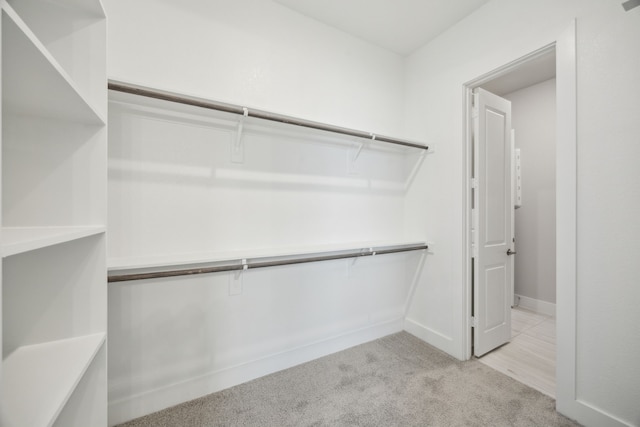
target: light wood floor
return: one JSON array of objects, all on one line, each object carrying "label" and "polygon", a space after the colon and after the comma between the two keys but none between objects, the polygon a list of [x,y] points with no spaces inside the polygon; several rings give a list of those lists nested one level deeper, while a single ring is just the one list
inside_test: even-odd
[{"label": "light wood floor", "polygon": [[479,361],[555,399],[556,383],[555,375],[556,363],[556,323],[554,317],[538,314],[515,306],[512,310],[512,337],[511,342],[504,345],[481,357]]}]

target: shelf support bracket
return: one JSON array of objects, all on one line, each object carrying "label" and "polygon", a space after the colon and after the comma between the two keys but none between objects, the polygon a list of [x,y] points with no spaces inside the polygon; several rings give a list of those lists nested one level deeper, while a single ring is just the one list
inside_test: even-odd
[{"label": "shelf support bracket", "polygon": [[243,107],[243,114],[240,118],[238,122],[235,141],[233,143],[231,149],[231,159],[232,163],[236,163],[240,164],[244,163],[244,146],[242,138],[244,122],[249,113],[248,108]]},{"label": "shelf support bracket", "polygon": [[249,267],[246,259],[241,259],[243,269],[239,270],[233,271],[229,279],[229,296],[241,295],[243,292],[243,279],[244,273]]},{"label": "shelf support bracket", "polygon": [[361,153],[364,146],[364,143],[362,142],[361,141],[358,145],[357,151],[356,152],[352,159],[352,162],[355,163],[358,159]]},{"label": "shelf support bracket", "polygon": [[[355,153],[352,157],[349,153],[348,160],[348,172],[351,174],[357,174],[358,172],[356,165],[358,159],[361,154],[363,149],[365,146],[367,141],[360,141]],[[376,141],[376,134],[370,134],[371,138],[370,142],[371,141]]]},{"label": "shelf support bracket", "polygon": [[[358,159],[361,153],[364,146],[365,146],[365,142],[360,142],[356,153],[352,161],[355,163]],[[370,134],[371,136],[371,142],[375,141],[376,139],[376,135],[374,134]]]}]

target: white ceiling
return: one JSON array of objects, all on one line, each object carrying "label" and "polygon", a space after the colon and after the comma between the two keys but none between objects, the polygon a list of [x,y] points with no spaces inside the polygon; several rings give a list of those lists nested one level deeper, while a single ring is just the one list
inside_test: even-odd
[{"label": "white ceiling", "polygon": [[502,96],[547,80],[556,77],[556,57],[555,48],[553,50],[534,59],[532,59],[523,64],[513,71],[498,77],[480,86],[497,95]]},{"label": "white ceiling", "polygon": [[273,0],[282,5],[295,11],[399,54],[406,55],[411,53],[489,1],[490,0]]}]

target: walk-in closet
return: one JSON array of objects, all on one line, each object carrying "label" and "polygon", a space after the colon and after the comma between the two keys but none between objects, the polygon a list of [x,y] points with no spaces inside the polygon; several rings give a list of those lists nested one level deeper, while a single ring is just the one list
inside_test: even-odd
[{"label": "walk-in closet", "polygon": [[[640,268],[639,177],[640,3],[636,0],[456,0],[0,0],[0,349],[0,427],[114,427],[232,425],[456,425],[635,426],[640,424],[640,310]],[[529,63],[527,84],[511,79]],[[489,85],[493,80],[511,85],[506,91]],[[524,174],[514,180],[516,160]]]}]

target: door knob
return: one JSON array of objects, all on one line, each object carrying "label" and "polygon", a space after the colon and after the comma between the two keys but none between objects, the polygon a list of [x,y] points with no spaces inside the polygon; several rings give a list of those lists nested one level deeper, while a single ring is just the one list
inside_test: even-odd
[{"label": "door knob", "polygon": [[514,251],[510,250],[512,249],[508,249],[506,253],[508,254],[506,255],[514,255],[518,252]]}]

